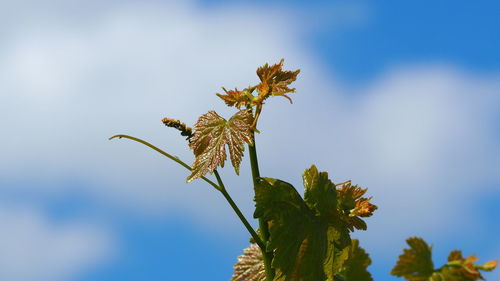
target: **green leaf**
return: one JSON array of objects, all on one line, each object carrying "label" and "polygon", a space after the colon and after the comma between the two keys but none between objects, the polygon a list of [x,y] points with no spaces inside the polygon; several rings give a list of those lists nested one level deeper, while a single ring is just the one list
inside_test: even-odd
[{"label": "green leaf", "polygon": [[337,198],[335,186],[331,180],[329,180],[327,172],[319,172],[316,166],[312,165],[312,167],[304,171],[303,176],[303,182],[305,190],[304,199],[308,206],[313,210],[315,210],[317,215],[334,216],[337,211]]},{"label": "green leaf", "polygon": [[403,254],[399,256],[399,259],[395,267],[392,269],[391,274],[405,279],[411,281],[426,281],[433,275],[434,267],[432,260],[432,249],[423,239],[415,237],[407,239],[407,243],[410,247],[410,249],[404,249]]},{"label": "green leaf", "polygon": [[292,185],[280,180],[268,178],[261,178],[256,186],[255,195],[256,209],[253,217],[263,219],[270,222],[270,238],[267,245],[267,251],[275,251],[272,265],[277,271],[274,281],[309,281],[334,280],[335,276],[340,270],[349,253],[346,249],[351,245],[348,228],[339,220],[336,205],[336,194],[335,186],[328,178],[327,173],[319,173],[317,167],[313,166],[305,171],[303,176],[305,189],[305,202]]},{"label": "green leaf", "polygon": [[228,146],[231,162],[237,174],[239,174],[239,167],[243,154],[245,143],[253,143],[252,132],[250,127],[253,121],[253,116],[249,110],[241,110],[227,121],[221,117],[214,111],[210,111],[200,117],[194,127],[195,133],[190,139],[190,148],[193,149],[196,158],[192,166],[192,173],[187,179],[188,182],[212,172],[219,166],[223,167],[226,159],[226,145]]},{"label": "green leaf", "polygon": [[430,278],[427,280],[432,281],[473,281],[478,279],[470,279],[463,275],[458,268],[444,267],[438,271],[434,272]]},{"label": "green leaf", "polygon": [[327,256],[325,260],[325,272],[328,277],[328,281],[332,280],[337,280],[339,276],[338,274],[344,265],[345,261],[349,258],[349,249],[351,244],[351,240],[349,234],[349,230],[344,227],[329,227],[328,232],[328,243]]},{"label": "green leaf", "polygon": [[[254,215],[255,218],[263,218],[267,221],[271,221],[270,232],[270,238],[266,249],[270,251],[274,250],[274,258],[272,262],[273,267],[278,269],[279,271],[275,280],[299,280],[291,278],[293,274],[297,274],[296,271],[311,271],[307,269],[302,268],[301,261],[305,253],[308,249],[310,240],[314,238],[308,236],[312,234],[311,229],[315,227],[321,228],[321,226],[313,225],[312,221],[313,217],[307,206],[293,186],[285,182],[279,180],[268,178],[261,178],[256,186],[255,193],[255,197],[256,207]],[[312,271],[322,271],[322,263],[318,260],[315,267]],[[317,233],[324,233],[326,230],[318,229]],[[318,256],[324,251],[319,250]]]},{"label": "green leaf", "polygon": [[257,245],[252,244],[247,248],[243,250],[244,254],[238,257],[238,261],[234,266],[234,272],[230,280],[231,281],[265,281],[266,279],[265,269],[263,257],[261,250]]},{"label": "green leaf", "polygon": [[352,240],[352,245],[348,248],[348,259],[344,263],[342,271],[339,274],[343,277],[345,281],[373,281],[371,274],[367,271],[367,267],[371,264],[371,260],[368,255],[359,245],[359,240]]}]

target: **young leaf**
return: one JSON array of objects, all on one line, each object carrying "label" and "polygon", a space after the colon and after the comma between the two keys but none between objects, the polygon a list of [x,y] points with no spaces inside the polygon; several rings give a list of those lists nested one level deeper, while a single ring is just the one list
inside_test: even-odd
[{"label": "young leaf", "polygon": [[420,238],[413,237],[408,239],[407,242],[410,246],[410,249],[404,249],[404,253],[400,256],[396,266],[392,270],[391,274],[402,277],[410,281],[469,281],[484,280],[480,271],[490,271],[496,268],[497,261],[490,261],[482,265],[474,264],[479,259],[473,255],[463,259],[461,251],[455,250],[450,252],[448,259],[448,263],[435,271],[431,258],[431,248]]},{"label": "young leaf", "polygon": [[455,250],[450,253],[448,259],[448,263],[437,272],[433,278],[438,281],[440,277],[444,280],[471,281],[480,280],[484,280],[479,270],[486,271],[491,271],[496,268],[497,262],[495,261],[490,261],[482,265],[477,265],[474,263],[478,261],[478,258],[473,255],[463,259],[461,251]]},{"label": "young leaf", "polygon": [[371,260],[369,256],[359,245],[359,240],[352,240],[352,245],[348,249],[348,258],[345,262],[342,270],[339,274],[342,276],[345,281],[373,281],[371,274],[367,271],[367,267],[371,264]]},{"label": "young leaf", "polygon": [[242,106],[244,106],[250,104],[250,100],[249,96],[244,92],[246,91],[238,91],[237,89],[233,90],[226,90],[224,87],[222,88],[226,94],[225,95],[217,93],[216,95],[222,99],[228,106],[234,106],[238,108],[238,109]]},{"label": "young leaf", "polygon": [[368,198],[360,198],[360,199],[356,201],[355,208],[354,208],[350,211],[350,215],[352,216],[367,217],[372,216],[373,212],[378,208],[376,205],[370,203],[372,197]]},{"label": "young leaf", "polygon": [[405,279],[409,281],[426,281],[433,275],[434,267],[431,256],[432,256],[432,249],[423,239],[415,237],[407,239],[407,243],[410,247],[410,249],[404,249],[403,254],[399,256],[399,259],[395,267],[392,269],[391,274]]},{"label": "young leaf", "polygon": [[244,254],[238,257],[238,261],[234,266],[234,272],[230,280],[231,281],[265,281],[266,279],[265,268],[264,264],[263,257],[261,250],[257,245],[250,245],[249,247],[243,250]]},{"label": "young leaf", "polygon": [[285,59],[281,59],[280,63],[270,66],[267,63],[263,66],[258,68],[257,74],[261,81],[261,83],[257,86],[257,90],[259,94],[257,101],[261,103],[270,96],[282,96],[286,98],[291,102],[293,101],[285,94],[295,92],[295,88],[289,88],[289,85],[297,79],[297,76],[300,72],[300,70],[292,71],[283,71],[282,68]]},{"label": "young leaf", "polygon": [[[259,84],[255,86],[249,87],[241,91],[237,90],[227,90],[223,88],[225,94],[216,93],[216,95],[224,101],[229,106],[234,106],[238,108],[242,106],[253,106],[262,107],[264,100],[271,96],[282,96],[286,98],[291,102],[293,101],[285,94],[295,92],[295,88],[290,88],[289,85],[296,80],[300,70],[290,71],[283,71],[282,69],[284,61],[283,58],[278,64],[270,65],[267,63],[257,69],[257,74],[260,80]],[[258,93],[257,97],[252,94],[255,89]]]},{"label": "young leaf", "polygon": [[187,179],[188,182],[212,172],[219,166],[223,167],[226,159],[226,144],[228,147],[232,164],[237,174],[239,173],[239,167],[243,154],[245,143],[252,143],[252,132],[250,127],[253,121],[253,115],[247,110],[241,110],[227,121],[221,117],[214,111],[210,111],[200,117],[194,127],[195,133],[190,139],[190,148],[193,149],[196,158],[192,166],[192,173]]},{"label": "young leaf", "polygon": [[366,198],[362,197],[367,191],[367,189],[360,188],[358,185],[353,185],[349,182],[346,182],[338,191],[338,201],[339,207],[342,211],[341,219],[346,223],[352,232],[355,228],[361,230],[366,230],[367,226],[365,222],[360,217],[368,217],[372,215],[374,211],[379,208],[375,205],[370,203],[371,198]]}]

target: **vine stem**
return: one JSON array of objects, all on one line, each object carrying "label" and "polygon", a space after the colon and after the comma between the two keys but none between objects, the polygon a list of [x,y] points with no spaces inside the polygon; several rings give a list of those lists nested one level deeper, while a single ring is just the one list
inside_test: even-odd
[{"label": "vine stem", "polygon": [[[258,165],[258,160],[256,151],[255,140],[255,134],[253,134],[253,145],[248,144],[251,165],[253,184],[255,189],[258,183],[258,179],[260,178],[260,173]],[[275,275],[275,271],[271,264],[273,257],[273,252],[266,250],[266,247],[260,247],[263,254],[265,268],[266,274],[266,281],[273,281]],[[268,222],[260,217],[259,219],[259,227],[261,235],[261,238],[265,244],[269,239],[269,231]]]},{"label": "vine stem", "polygon": [[[115,138],[126,138],[140,143],[149,147],[163,155],[179,164],[187,169],[191,171],[192,170],[190,166],[181,160],[177,157],[173,156],[170,154],[147,142],[141,139],[132,136],[120,134],[121,135],[116,135],[109,138],[109,140],[111,140]],[[205,177],[201,177],[202,179],[211,185],[216,189],[220,191],[220,187],[212,181],[209,179]]]},{"label": "vine stem", "polygon": [[[237,215],[255,241],[257,245],[263,249],[265,248],[265,245],[259,236],[251,226],[227,191],[217,170],[215,170],[214,173],[216,177],[218,184],[203,176],[201,178],[205,181],[211,185],[221,193]],[[184,162],[178,158],[164,151],[153,145],[148,142],[138,138],[126,135],[121,135],[110,136],[109,140],[116,138],[126,138],[140,143],[149,147],[191,171],[193,169]]]},{"label": "vine stem", "polygon": [[215,170],[214,173],[218,182],[220,187],[221,187],[220,191],[232,208],[246,228],[251,235],[257,245],[262,248],[266,246],[265,245],[259,236],[255,231],[253,228],[246,219],[236,204],[228,193],[217,170]]}]

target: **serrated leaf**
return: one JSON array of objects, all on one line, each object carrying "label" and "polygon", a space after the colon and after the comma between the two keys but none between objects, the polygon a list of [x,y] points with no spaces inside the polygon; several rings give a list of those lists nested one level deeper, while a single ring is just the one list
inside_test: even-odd
[{"label": "serrated leaf", "polygon": [[234,266],[234,272],[230,280],[233,281],[265,281],[266,279],[265,269],[263,256],[260,248],[256,245],[250,245],[249,247],[243,250],[244,254],[238,257],[238,261]]},{"label": "serrated leaf", "polygon": [[457,267],[451,267],[445,266],[438,271],[434,272],[432,276],[429,279],[429,281],[472,281],[479,280],[479,279],[475,277],[469,276],[461,269]]},{"label": "serrated leaf", "polygon": [[[283,66],[284,60],[282,59],[278,64],[270,65],[266,63],[266,64],[258,68],[256,72],[260,80],[260,83],[254,86],[245,89],[241,91],[237,90],[227,90],[223,88],[225,94],[216,93],[216,95],[224,101],[229,106],[234,106],[238,108],[245,106],[255,106],[261,108],[265,100],[271,96],[282,96],[288,99],[292,104],[292,100],[286,95],[289,93],[295,92],[295,88],[290,88],[290,84],[296,80],[300,70],[290,71],[283,71]],[[255,89],[258,93],[257,97],[253,95]]]},{"label": "serrated leaf", "polygon": [[340,207],[344,210],[349,211],[352,209],[354,209],[356,205],[356,201],[360,199],[367,192],[367,188],[362,188],[357,185],[352,185],[350,181],[345,183],[338,190],[338,199]]},{"label": "serrated leaf", "polygon": [[[296,190],[289,184],[279,180],[268,178],[261,178],[256,186],[255,193],[255,197],[256,207],[254,215],[255,218],[263,218],[267,221],[271,221],[270,232],[270,238],[267,245],[267,250],[274,251],[274,258],[272,262],[273,267],[278,269],[276,280],[295,280],[292,275],[302,270],[300,262],[309,246],[310,239],[310,228],[315,227],[312,225],[312,215],[304,202]],[[322,270],[321,263],[316,263],[317,267],[315,271]]]},{"label": "serrated leaf", "polygon": [[367,217],[372,216],[374,211],[378,209],[378,207],[370,202],[372,198],[370,197],[368,198],[362,197],[367,191],[367,189],[360,188],[358,185],[353,185],[349,182],[343,184],[341,188],[337,190],[338,192],[338,203],[339,207],[342,211],[341,219],[346,223],[351,231],[354,231],[354,228],[360,230],[367,230],[367,225],[360,217]]},{"label": "serrated leaf", "polygon": [[316,166],[312,165],[309,169],[305,170],[303,174],[303,182],[305,190],[304,199],[307,205],[319,215],[330,216],[334,216],[337,211],[337,194],[335,186],[332,181],[328,177],[328,172],[319,172]]},{"label": "serrated leaf", "polygon": [[234,106],[238,108],[239,108],[250,103],[250,99],[248,95],[243,91],[238,91],[237,89],[233,90],[226,90],[225,88],[221,88],[224,90],[225,94],[221,94],[217,93],[216,95],[222,99],[228,106]]},{"label": "serrated leaf", "polygon": [[497,261],[490,261],[482,265],[476,265],[478,258],[474,255],[464,258],[460,250],[455,250],[451,251],[448,257],[448,263],[434,271],[431,256],[431,248],[420,238],[413,237],[407,240],[408,244],[410,245],[410,249],[404,249],[404,253],[400,257],[396,267],[392,270],[391,274],[398,276],[403,277],[407,280],[416,281],[469,281],[484,280],[480,271],[491,271],[496,267]]},{"label": "serrated leaf", "polygon": [[352,240],[352,245],[346,249],[348,249],[348,259],[344,262],[342,271],[339,273],[345,281],[373,281],[371,274],[367,271],[367,267],[371,264],[371,260],[369,256],[359,245],[359,240]]},{"label": "serrated leaf", "polygon": [[247,110],[242,110],[238,112],[227,121],[221,117],[214,111],[210,111],[200,117],[194,127],[195,131],[190,140],[190,148],[193,149],[196,158],[192,166],[192,173],[187,179],[188,182],[212,172],[219,166],[223,167],[226,159],[226,146],[228,147],[231,161],[234,168],[237,174],[239,173],[239,167],[243,154],[245,143],[252,143],[252,134],[251,125],[253,121],[253,115]]},{"label": "serrated leaf", "polygon": [[411,247],[408,249],[404,249],[403,254],[399,256],[396,266],[392,269],[391,274],[405,279],[409,281],[426,281],[433,275],[434,267],[432,260],[432,249],[423,239],[416,237],[407,239],[407,244]]},{"label": "serrated leaf", "polygon": [[326,173],[320,173],[314,165],[303,174],[306,201],[300,196],[293,186],[288,183],[279,180],[268,178],[261,178],[256,186],[255,195],[256,209],[253,217],[271,221],[270,232],[270,238],[267,245],[267,251],[275,251],[272,265],[277,271],[274,281],[314,281],[333,280],[347,258],[348,253],[344,250],[351,244],[348,228],[338,218],[336,206],[335,187],[328,178]]},{"label": "serrated leaf", "polygon": [[257,101],[261,103],[270,96],[282,96],[286,98],[291,102],[293,101],[285,94],[295,92],[295,88],[289,88],[289,85],[296,80],[300,70],[292,71],[283,71],[282,69],[284,61],[283,58],[278,64],[270,65],[266,63],[264,66],[258,68],[257,73],[258,77],[260,78],[261,82],[257,87],[259,94]]},{"label": "serrated leaf", "polygon": [[355,208],[350,211],[350,216],[368,217],[372,216],[374,211],[378,208],[376,205],[370,203],[372,197],[368,197],[370,198],[360,198],[360,199],[356,201]]},{"label": "serrated leaf", "polygon": [[328,243],[327,256],[325,260],[324,266],[326,275],[328,277],[327,281],[334,280],[338,280],[340,276],[338,274],[344,265],[345,261],[349,258],[349,248],[351,241],[349,234],[349,230],[344,227],[330,227],[328,230]]},{"label": "serrated leaf", "polygon": [[450,262],[459,260],[463,260],[462,253],[460,250],[452,250],[448,256],[448,261]]},{"label": "serrated leaf", "polygon": [[254,213],[254,217],[273,217],[277,220],[286,220],[290,216],[308,216],[308,209],[302,198],[292,185],[283,181],[270,178],[260,178],[256,187],[254,199],[256,203],[256,208]]},{"label": "serrated leaf", "polygon": [[450,280],[471,281],[480,280],[484,280],[480,272],[481,271],[491,271],[496,268],[497,262],[495,261],[489,261],[482,265],[477,265],[475,264],[479,259],[474,255],[464,258],[460,250],[454,250],[450,252],[448,258],[448,262],[439,272],[442,276]]}]

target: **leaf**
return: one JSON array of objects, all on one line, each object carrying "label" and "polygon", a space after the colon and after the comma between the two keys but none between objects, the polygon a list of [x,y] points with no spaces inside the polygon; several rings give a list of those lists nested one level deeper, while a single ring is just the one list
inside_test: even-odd
[{"label": "leaf", "polygon": [[352,245],[348,249],[348,254],[349,258],[344,262],[343,269],[339,274],[343,277],[345,281],[373,281],[371,274],[367,271],[367,267],[371,264],[371,260],[369,256],[359,245],[359,240],[352,240]]},{"label": "leaf", "polygon": [[338,189],[339,197],[338,195],[340,207],[344,210],[348,211],[356,207],[356,201],[362,197],[367,191],[367,189],[360,188],[358,185],[352,185],[350,181],[344,183],[340,189]]},{"label": "leaf", "polygon": [[433,274],[434,268],[431,256],[432,256],[432,249],[423,239],[415,237],[407,239],[407,243],[410,247],[410,249],[404,249],[403,254],[399,256],[399,259],[395,267],[392,269],[391,274],[405,279],[409,281],[427,281]]},{"label": "leaf", "polygon": [[247,248],[243,250],[244,254],[238,257],[238,261],[234,266],[234,272],[230,280],[231,281],[266,281],[265,267],[262,253],[260,248],[256,245],[252,244]]},{"label": "leaf", "polygon": [[485,280],[478,276],[467,274],[467,272],[462,268],[456,267],[444,266],[444,267],[437,271],[433,273],[433,274],[429,279],[429,281],[466,281]]},{"label": "leaf", "polygon": [[496,268],[497,261],[489,261],[482,265],[476,265],[478,258],[473,255],[463,259],[461,251],[455,250],[451,251],[448,257],[448,263],[435,271],[431,257],[431,248],[420,238],[413,237],[408,239],[407,242],[410,246],[410,249],[404,249],[404,253],[400,256],[396,266],[392,270],[391,274],[401,277],[411,281],[469,281],[484,280],[480,271],[490,271]]},{"label": "leaf", "polygon": [[328,178],[328,173],[319,173],[315,165],[306,170],[303,175],[305,190],[305,201],[299,194],[292,185],[280,180],[268,178],[261,178],[256,186],[255,197],[256,206],[254,217],[263,219],[271,222],[270,231],[270,238],[267,245],[267,251],[275,251],[272,265],[277,271],[274,281],[310,281],[333,280],[347,258],[348,253],[346,249],[351,245],[348,229],[338,217],[335,185]]},{"label": "leaf", "polygon": [[337,197],[335,185],[328,178],[328,172],[318,172],[318,169],[313,165],[312,167],[304,171],[303,176],[303,182],[305,190],[306,190],[304,198],[305,201],[311,209],[316,210],[318,215],[333,216],[337,211]]},{"label": "leaf", "polygon": [[480,266],[478,266],[478,268],[484,271],[490,271],[494,270],[497,266],[498,265],[498,261],[494,260],[490,261],[489,261],[484,264]]},{"label": "leaf", "polygon": [[372,197],[368,198],[360,198],[360,199],[356,201],[355,206],[350,212],[351,217],[352,216],[367,217],[372,216],[374,211],[378,208],[377,206],[370,203]]},{"label": "leaf", "polygon": [[489,261],[482,265],[478,265],[474,264],[480,259],[473,255],[463,259],[461,251],[455,250],[451,251],[448,257],[448,263],[444,267],[440,269],[437,275],[444,280],[471,281],[480,280],[484,280],[479,270],[486,271],[491,271],[496,268],[497,262],[495,261]]},{"label": "leaf", "polygon": [[[244,107],[256,106],[261,108],[265,100],[271,96],[282,96],[288,99],[292,104],[292,100],[285,94],[295,92],[295,88],[290,88],[289,85],[296,80],[300,70],[290,71],[283,71],[282,69],[284,61],[283,58],[278,64],[270,65],[266,63],[266,64],[258,68],[256,72],[260,80],[260,83],[254,86],[249,87],[241,91],[237,90],[228,90],[222,88],[226,94],[215,93],[220,98],[229,106],[234,106],[238,108]],[[258,93],[257,97],[253,95],[255,89]]]},{"label": "leaf", "polygon": [[[255,197],[256,207],[254,215],[255,218],[263,218],[267,221],[271,221],[270,232],[270,238],[267,245],[267,250],[270,251],[274,250],[274,258],[272,262],[273,267],[278,269],[276,280],[297,280],[290,278],[294,271],[303,270],[299,263],[303,256],[309,245],[308,229],[313,227],[311,224],[311,214],[306,205],[296,190],[289,184],[279,180],[268,178],[261,178],[256,186],[255,193]],[[322,271],[321,263],[316,263],[317,266],[316,271]]]},{"label": "leaf", "polygon": [[360,217],[367,217],[372,216],[374,211],[379,208],[375,205],[370,203],[372,197],[368,198],[361,197],[367,192],[367,189],[360,188],[358,185],[352,185],[350,181],[345,183],[344,183],[340,189],[338,189],[338,201],[339,207],[342,211],[341,219],[346,223],[351,231],[354,231],[354,228],[361,230],[367,230],[367,225]]},{"label": "leaf", "polygon": [[290,71],[282,71],[284,60],[283,58],[279,63],[274,65],[270,66],[266,63],[265,65],[257,69],[257,74],[261,81],[261,83],[257,86],[257,90],[259,93],[258,99],[254,102],[261,103],[270,96],[282,96],[286,98],[291,102],[293,101],[285,94],[295,92],[295,88],[289,88],[289,85],[297,79],[297,76],[300,72],[300,70]]},{"label": "leaf", "polygon": [[253,135],[250,127],[253,121],[253,117],[249,110],[241,110],[227,121],[221,117],[214,111],[210,111],[200,117],[194,127],[195,132],[190,140],[190,148],[193,149],[196,158],[192,166],[192,173],[187,179],[188,182],[212,172],[219,166],[223,167],[226,159],[226,144],[228,147],[232,164],[237,174],[239,174],[239,167],[243,154],[244,148],[244,144],[253,142]]},{"label": "leaf", "polygon": [[234,106],[238,108],[245,105],[249,104],[250,102],[249,96],[247,95],[245,91],[238,91],[237,89],[233,90],[226,90],[224,87],[222,88],[226,94],[225,95],[217,93],[216,95],[222,99],[228,106]]},{"label": "leaf", "polygon": [[349,256],[349,248],[351,241],[349,234],[349,230],[345,228],[338,228],[330,227],[328,230],[328,245],[327,256],[325,260],[324,266],[326,275],[330,281],[333,276],[333,280],[337,280],[339,276],[338,273],[342,268],[345,262]]}]

